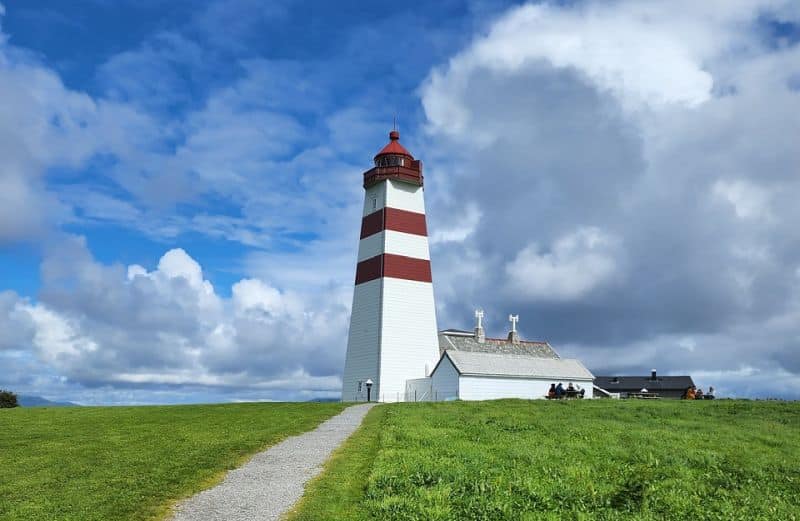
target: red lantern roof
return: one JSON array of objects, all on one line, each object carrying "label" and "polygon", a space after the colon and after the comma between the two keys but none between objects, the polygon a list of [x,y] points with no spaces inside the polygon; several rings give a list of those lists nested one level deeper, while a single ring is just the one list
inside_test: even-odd
[{"label": "red lantern roof", "polygon": [[397,130],[393,130],[389,133],[390,141],[375,157],[376,159],[381,156],[389,154],[394,155],[403,155],[413,159],[413,157],[399,142],[400,135]]}]

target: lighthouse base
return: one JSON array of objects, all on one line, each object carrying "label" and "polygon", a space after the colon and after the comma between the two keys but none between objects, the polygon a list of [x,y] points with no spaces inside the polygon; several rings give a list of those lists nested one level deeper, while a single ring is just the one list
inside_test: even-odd
[{"label": "lighthouse base", "polygon": [[439,353],[432,283],[383,277],[356,286],[354,296],[342,395],[342,401],[365,401],[367,396],[365,381],[370,378],[373,382],[371,397],[372,401],[391,402],[407,400],[407,381],[428,376],[438,359]]}]

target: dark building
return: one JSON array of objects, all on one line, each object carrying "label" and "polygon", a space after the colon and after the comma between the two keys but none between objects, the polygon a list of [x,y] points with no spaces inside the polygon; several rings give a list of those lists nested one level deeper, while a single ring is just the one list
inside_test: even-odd
[{"label": "dark building", "polygon": [[656,393],[659,397],[678,399],[682,398],[687,388],[693,386],[694,382],[690,376],[658,376],[654,369],[649,376],[596,376],[594,381],[595,391],[595,397],[604,397],[603,393],[596,390],[599,389],[608,393],[619,393],[622,398],[626,397],[628,393],[640,393],[644,388],[650,393]]}]

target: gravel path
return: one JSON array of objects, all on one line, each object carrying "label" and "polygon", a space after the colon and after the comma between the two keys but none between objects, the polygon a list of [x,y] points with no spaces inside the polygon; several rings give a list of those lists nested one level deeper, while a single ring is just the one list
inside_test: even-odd
[{"label": "gravel path", "polygon": [[306,482],[321,472],[323,464],[335,449],[357,429],[367,412],[374,404],[360,404],[348,408],[336,416],[324,422],[315,430],[289,438],[256,455],[245,465],[228,473],[222,483],[210,489],[201,492],[177,505],[172,521],[236,521],[277,520],[291,508],[302,496]]}]

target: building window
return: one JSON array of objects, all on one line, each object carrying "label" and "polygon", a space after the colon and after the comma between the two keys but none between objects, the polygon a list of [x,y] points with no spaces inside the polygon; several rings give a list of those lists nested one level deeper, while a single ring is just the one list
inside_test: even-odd
[{"label": "building window", "polygon": [[362,392],[362,381],[358,381],[358,383],[357,392],[360,393]]},{"label": "building window", "polygon": [[372,198],[372,208],[373,210],[377,208],[377,198]]}]

